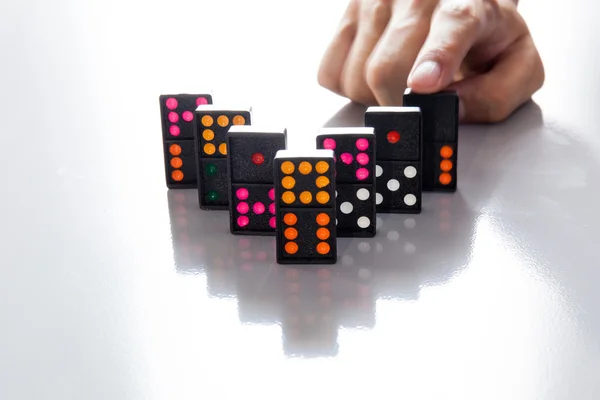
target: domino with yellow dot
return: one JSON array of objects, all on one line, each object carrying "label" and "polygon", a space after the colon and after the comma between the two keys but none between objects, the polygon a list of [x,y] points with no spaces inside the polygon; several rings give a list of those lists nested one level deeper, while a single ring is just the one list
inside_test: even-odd
[{"label": "domino with yellow dot", "polygon": [[276,217],[276,231],[277,263],[282,264],[332,264],[337,262],[337,251],[335,181],[335,169],[334,152],[330,150],[314,150],[307,152],[300,152],[289,150],[281,150],[276,153],[274,165]]},{"label": "domino with yellow dot", "polygon": [[227,159],[228,150],[227,145],[227,134],[231,126],[242,125],[251,125],[251,108],[224,108],[213,105],[201,105],[196,108],[195,148],[197,157],[198,192],[200,208],[207,210],[229,210]]}]

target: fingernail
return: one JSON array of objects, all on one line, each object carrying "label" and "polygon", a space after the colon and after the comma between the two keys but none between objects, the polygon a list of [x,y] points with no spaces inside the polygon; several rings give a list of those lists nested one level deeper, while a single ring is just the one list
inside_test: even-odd
[{"label": "fingernail", "polygon": [[431,61],[426,61],[417,67],[411,76],[410,81],[410,85],[429,86],[436,86],[440,79],[442,70],[439,64],[435,62]]}]

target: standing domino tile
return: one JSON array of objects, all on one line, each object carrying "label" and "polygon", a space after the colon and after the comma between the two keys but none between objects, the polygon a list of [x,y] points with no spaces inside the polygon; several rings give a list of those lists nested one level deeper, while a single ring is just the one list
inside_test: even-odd
[{"label": "standing domino tile", "polygon": [[330,150],[315,150],[304,152],[281,150],[276,153],[274,168],[276,215],[276,244],[277,264],[335,264],[337,259],[336,210],[335,187],[335,169],[334,152]]},{"label": "standing domino tile", "polygon": [[211,94],[174,94],[172,95],[159,95],[165,171],[166,187],[176,189],[197,188],[196,158],[194,148],[194,111],[198,106],[213,103]]},{"label": "standing domino tile", "polygon": [[262,129],[252,126],[237,125],[230,128],[227,137],[227,148],[229,149],[228,164],[230,230],[232,234],[247,235],[275,235],[276,220],[275,215],[275,199],[273,177],[273,163],[277,151],[286,149],[287,129],[275,130]]},{"label": "standing domino tile", "polygon": [[328,149],[334,151],[336,164],[336,193],[337,215],[337,237],[374,237],[376,232],[375,175],[376,144],[374,131],[373,127],[360,127],[358,128],[324,128],[320,130],[316,140],[318,149]]},{"label": "standing domino tile", "polygon": [[417,94],[408,89],[405,92],[403,101],[405,106],[415,106],[421,109],[423,116],[423,138],[424,146],[423,169],[423,180],[422,185],[424,191],[434,191],[455,192],[457,187],[457,156],[458,134],[458,109],[459,103],[457,93],[449,90],[433,94]]},{"label": "standing domino tile", "polygon": [[422,187],[421,189],[423,148],[422,135],[422,121],[420,109],[416,107],[369,107],[365,114],[365,125],[375,129],[377,151],[376,170],[376,208],[379,213],[420,213],[421,209]]},{"label": "standing domino tile", "polygon": [[230,109],[218,108],[212,105],[201,105],[196,110],[196,127],[194,140],[197,154],[198,191],[200,208],[206,210],[229,210],[229,198],[227,166],[227,150],[226,135],[230,127],[236,125],[251,125],[251,108]]}]

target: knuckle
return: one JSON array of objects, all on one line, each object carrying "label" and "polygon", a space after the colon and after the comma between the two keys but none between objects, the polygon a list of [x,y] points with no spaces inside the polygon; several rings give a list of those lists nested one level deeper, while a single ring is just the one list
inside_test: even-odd
[{"label": "knuckle", "polygon": [[481,23],[482,15],[480,15],[479,8],[476,3],[470,0],[450,0],[442,3],[439,12],[446,17],[455,20],[460,21],[461,24],[471,26],[477,26]]},{"label": "knuckle", "polygon": [[374,98],[372,93],[364,82],[358,82],[351,80],[344,83],[342,91],[344,96],[357,103],[365,105],[372,104],[374,103]]},{"label": "knuckle", "polygon": [[363,11],[368,17],[368,19],[375,21],[383,21],[388,19],[390,14],[391,8],[391,0],[366,0],[363,6]]},{"label": "knuckle", "polygon": [[376,91],[387,86],[393,78],[394,73],[393,68],[391,64],[383,62],[379,60],[375,59],[367,64],[365,74],[366,83],[372,90]]}]

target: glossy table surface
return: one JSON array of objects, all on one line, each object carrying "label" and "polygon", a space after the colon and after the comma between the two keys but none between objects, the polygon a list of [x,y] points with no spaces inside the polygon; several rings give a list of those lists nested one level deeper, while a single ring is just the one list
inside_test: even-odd
[{"label": "glossy table surface", "polygon": [[0,14],[1,43],[3,47],[1,108],[3,152],[0,161],[3,178],[0,285],[0,399],[245,399],[367,398],[372,399],[600,399],[600,314],[599,201],[600,197],[599,70],[597,5],[586,1],[560,2],[521,2],[547,67],[547,83],[532,101],[501,125],[460,127],[459,190],[453,194],[425,194],[421,215],[379,215],[375,239],[339,239],[339,263],[330,266],[284,267],[274,263],[274,238],[240,237],[228,233],[228,213],[200,211],[195,191],[165,189],[158,109],[158,94],[212,89],[217,103],[252,105],[256,123],[288,127],[291,147],[311,146],[318,127],[361,124],[364,110],[320,88],[315,81],[319,59],[345,6],[345,1],[316,2],[228,1],[30,1],[3,3]]}]

